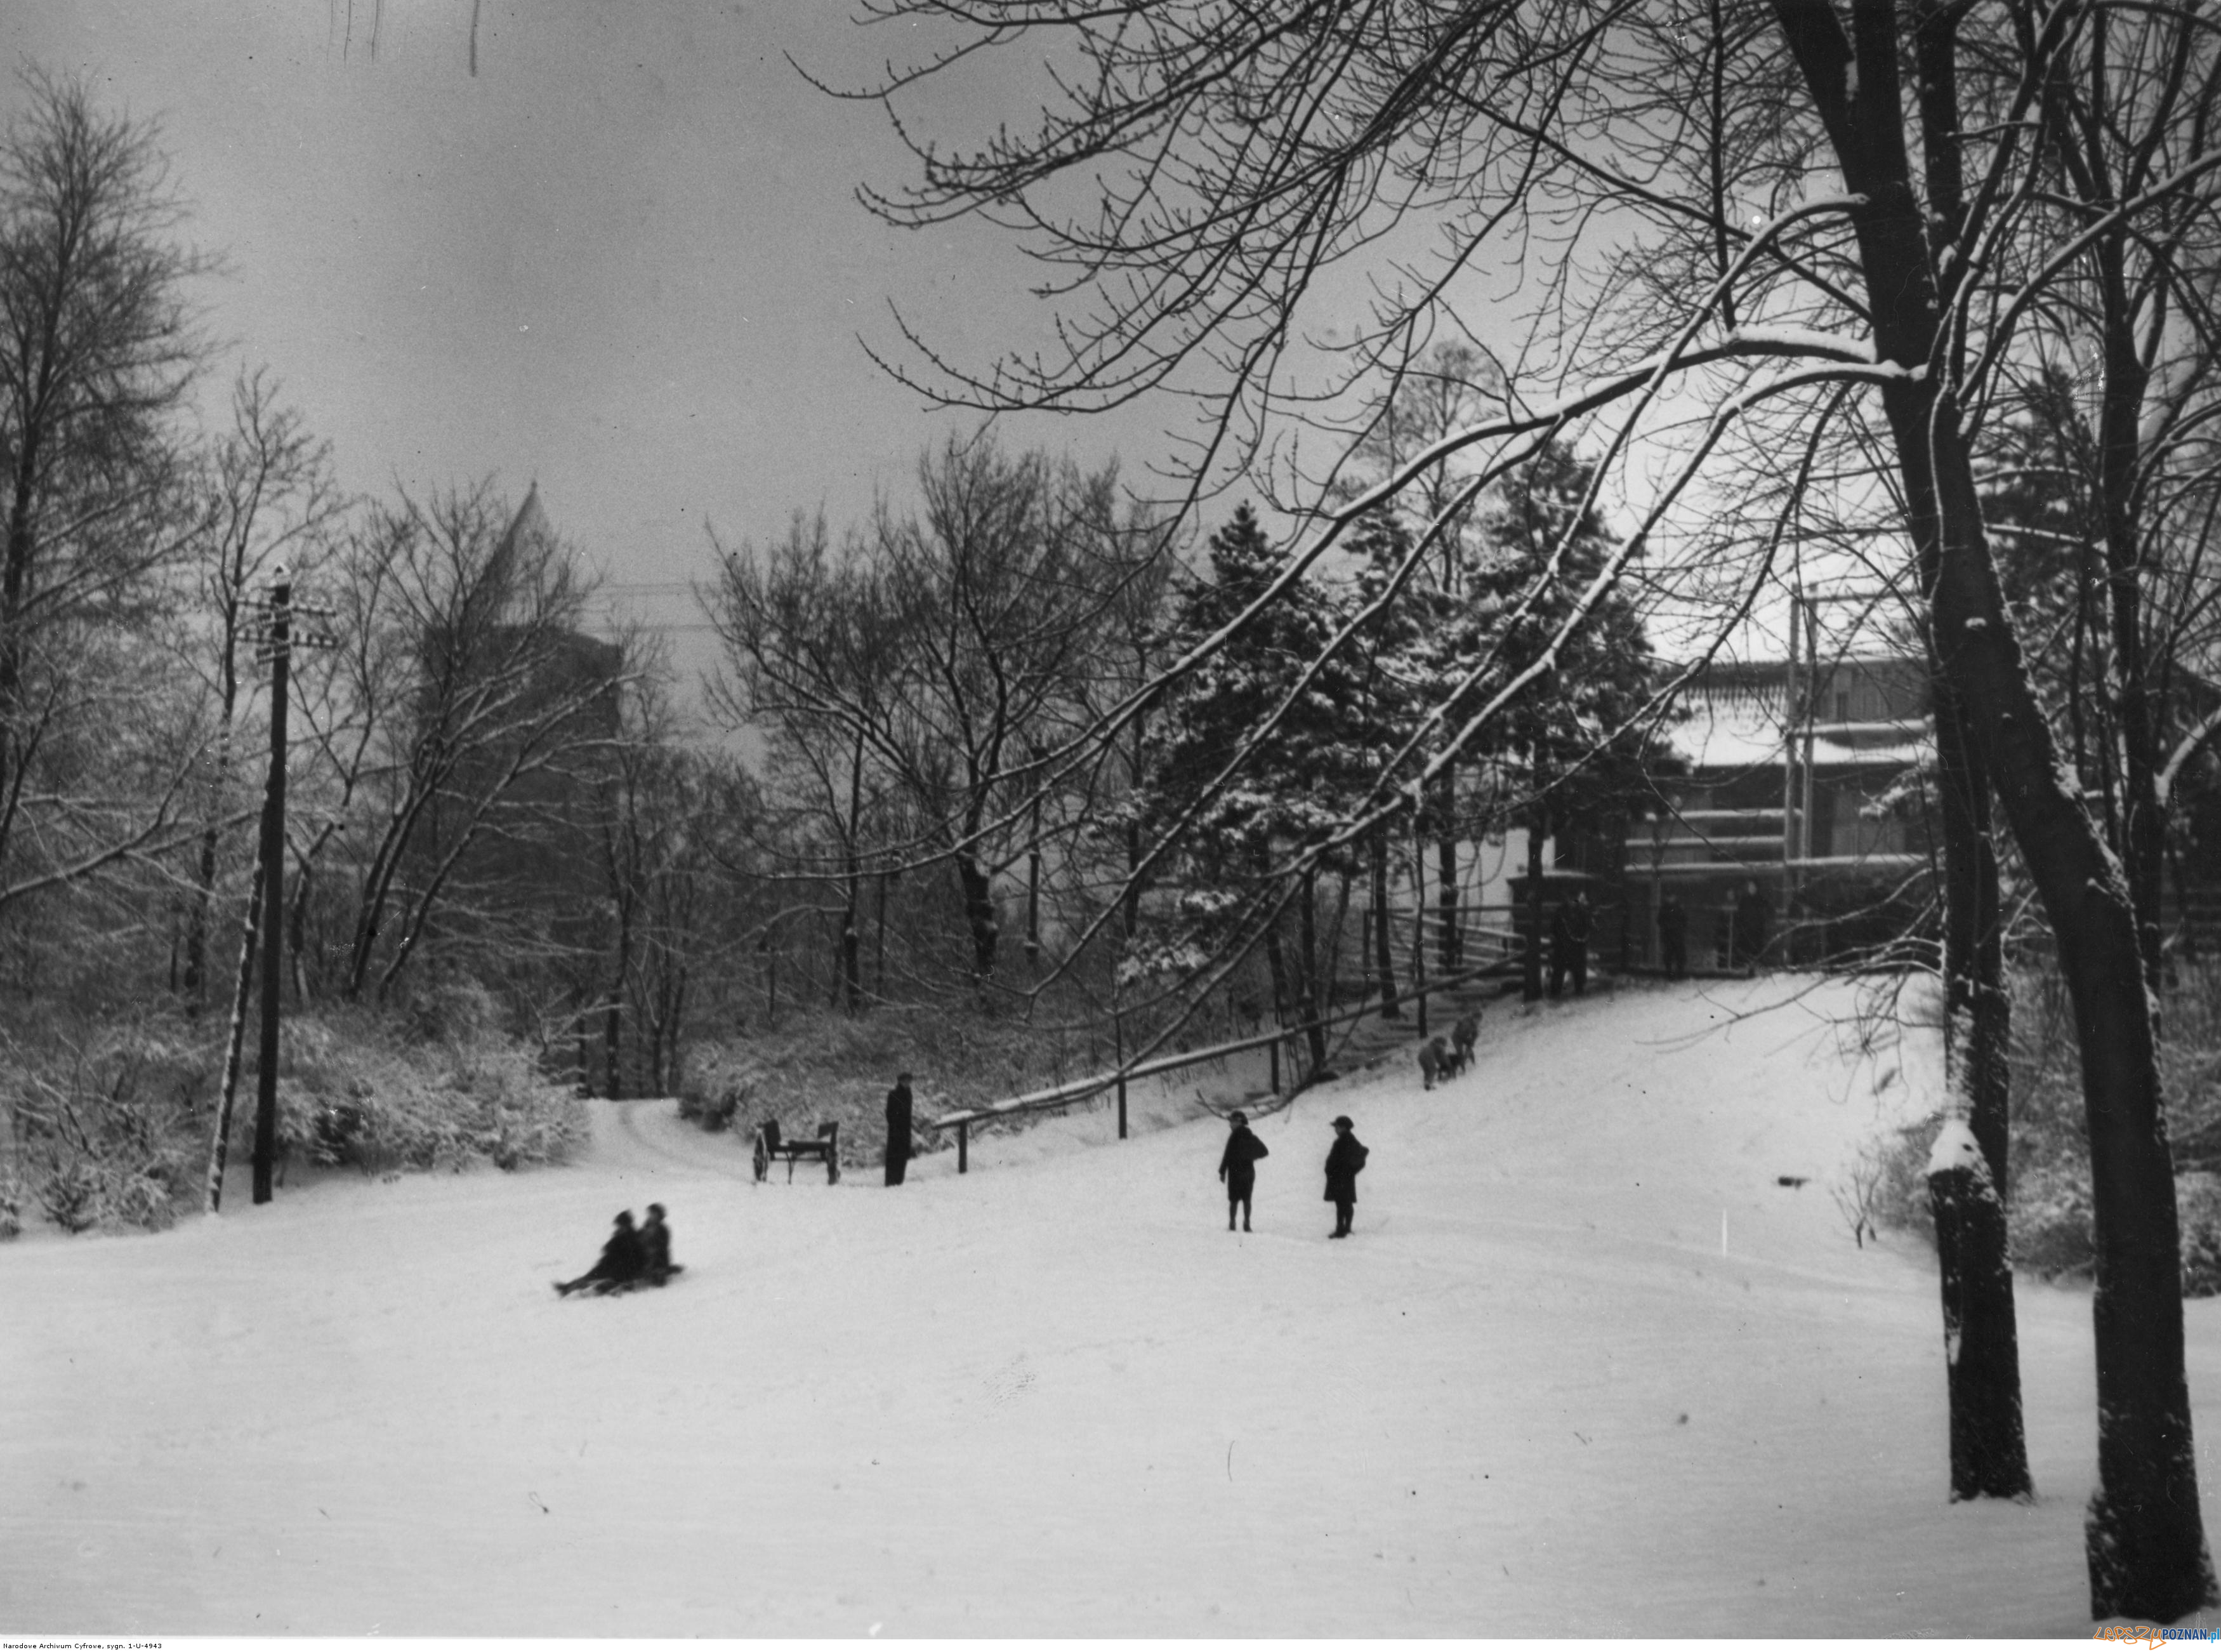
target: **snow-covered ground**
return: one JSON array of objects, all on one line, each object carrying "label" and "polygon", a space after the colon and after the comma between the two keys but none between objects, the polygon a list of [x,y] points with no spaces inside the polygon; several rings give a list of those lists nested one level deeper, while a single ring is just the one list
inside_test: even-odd
[{"label": "snow-covered ground", "polygon": [[[1855,1248],[1824,1184],[1855,1142],[1933,1086],[1933,1052],[1848,1052],[1838,989],[1740,1023],[1735,1014],[1787,995],[1782,983],[1638,990],[1530,1016],[1492,1011],[1477,1070],[1429,1093],[1404,1067],[1342,1080],[1266,1122],[1255,1234],[1225,1232],[1211,1120],[1107,1143],[1102,1114],[976,1147],[970,1177],[936,1155],[900,1191],[812,1173],[752,1186],[738,1142],[696,1134],[661,1103],[603,1105],[592,1156],[560,1172],[328,1182],[158,1236],[27,1239],[0,1249],[0,1633],[390,1635],[1134,1634],[2086,1634],[2079,1518],[2095,1471],[2087,1293],[2023,1281],[2019,1297],[2035,1505],[1950,1506],[1933,1267],[1908,1247]],[[616,1210],[667,1205],[685,1278],[621,1299],[556,1301],[548,1283],[590,1262]],[[1371,1147],[1354,1240],[1329,1243],[1319,1168],[1337,1111]],[[2221,1304],[2191,1305],[2192,1392],[2205,1423],[2221,1378]],[[2200,1433],[2202,1486],[2221,1485],[2212,1423]]]}]

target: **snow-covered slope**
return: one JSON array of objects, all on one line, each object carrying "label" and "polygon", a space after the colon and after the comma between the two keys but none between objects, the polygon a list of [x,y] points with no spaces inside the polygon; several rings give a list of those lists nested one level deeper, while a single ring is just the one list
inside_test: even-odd
[{"label": "snow-covered slope", "polygon": [[[1854,1247],[1824,1185],[1856,1142],[1932,1086],[1932,1052],[1849,1054],[1839,988],[1740,1021],[1792,989],[1764,984],[1636,991],[1531,1015],[1492,1011],[1477,1070],[1430,1093],[1403,1067],[1342,1081],[1265,1122],[1255,1234],[1225,1232],[1212,1121],[1091,1147],[1101,1117],[975,1150],[971,1177],[936,1155],[899,1191],[812,1174],[751,1186],[738,1142],[696,1134],[658,1103],[603,1107],[595,1155],[567,1171],[328,1183],[160,1236],[24,1240],[0,1254],[0,1632],[370,1634],[2050,1634],[2086,1629],[2079,1519],[2095,1460],[2087,1296],[2024,1282],[2019,1289],[2036,1505],[1949,1506],[1933,1269],[1917,1251]],[[686,1275],[665,1292],[559,1303],[548,1282],[590,1262],[616,1209],[666,1203]],[[1329,1243],[1319,1167],[1338,1111],[1372,1148],[1352,1241]],[[2203,1407],[2221,1377],[2221,1319],[2192,1305],[2193,1398]]]}]

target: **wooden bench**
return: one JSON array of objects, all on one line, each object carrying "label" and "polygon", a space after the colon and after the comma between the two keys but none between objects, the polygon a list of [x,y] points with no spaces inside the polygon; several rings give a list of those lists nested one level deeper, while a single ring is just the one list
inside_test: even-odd
[{"label": "wooden bench", "polygon": [[837,1184],[841,1176],[838,1152],[838,1121],[821,1123],[816,1137],[784,1139],[777,1119],[766,1119],[755,1131],[753,1161],[755,1181],[766,1180],[772,1161],[784,1158],[788,1165],[788,1181],[791,1183],[795,1162],[801,1160],[822,1161],[826,1167],[829,1184]]}]

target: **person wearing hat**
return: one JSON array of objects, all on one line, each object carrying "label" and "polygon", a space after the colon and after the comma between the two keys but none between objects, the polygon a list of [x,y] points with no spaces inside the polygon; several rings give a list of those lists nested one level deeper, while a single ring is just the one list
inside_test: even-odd
[{"label": "person wearing hat", "polygon": [[1241,1230],[1250,1231],[1250,1211],[1254,1183],[1256,1161],[1268,1155],[1269,1149],[1249,1130],[1245,1114],[1237,1111],[1229,1116],[1230,1130],[1218,1170],[1218,1178],[1225,1185],[1229,1204],[1229,1231],[1235,1230],[1236,1209],[1241,1216]]},{"label": "person wearing hat", "polygon": [[644,1265],[644,1252],[629,1210],[620,1211],[614,1220],[614,1230],[594,1267],[574,1280],[556,1282],[554,1287],[560,1297],[585,1288],[596,1295],[626,1290],[640,1279]]},{"label": "person wearing hat", "polygon": [[1364,1167],[1369,1154],[1354,1136],[1352,1120],[1346,1116],[1337,1116],[1331,1123],[1336,1136],[1325,1161],[1325,1199],[1336,1205],[1336,1226],[1329,1236],[1336,1238],[1348,1236],[1353,1221],[1357,1173]]},{"label": "person wearing hat", "polygon": [[887,1094],[885,1107],[886,1136],[885,1161],[886,1186],[903,1185],[911,1147],[913,1098],[910,1086],[910,1075],[907,1071],[898,1073],[897,1084]]}]

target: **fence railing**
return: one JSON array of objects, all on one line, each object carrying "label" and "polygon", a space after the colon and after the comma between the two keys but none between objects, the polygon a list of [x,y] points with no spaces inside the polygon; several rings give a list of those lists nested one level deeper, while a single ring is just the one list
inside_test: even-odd
[{"label": "fence railing", "polygon": [[[1199,1049],[1146,1059],[1117,1069],[971,1109],[960,1110],[928,1121],[928,1129],[956,1131],[959,1173],[968,1173],[968,1142],[971,1125],[1068,1106],[1116,1089],[1118,1110],[1118,1135],[1126,1136],[1126,1088],[1129,1083],[1261,1048],[1273,1051],[1273,1091],[1279,1094],[1279,1047],[1285,1042],[1380,1013],[1378,1003],[1367,1003],[1354,1008]],[[1502,974],[1505,956],[1516,956],[1520,938],[1505,931],[1467,931],[1511,944],[1509,952],[1492,962],[1427,981],[1424,991],[1429,995]],[[1419,996],[1416,984],[1399,990],[1399,1003]]]}]

